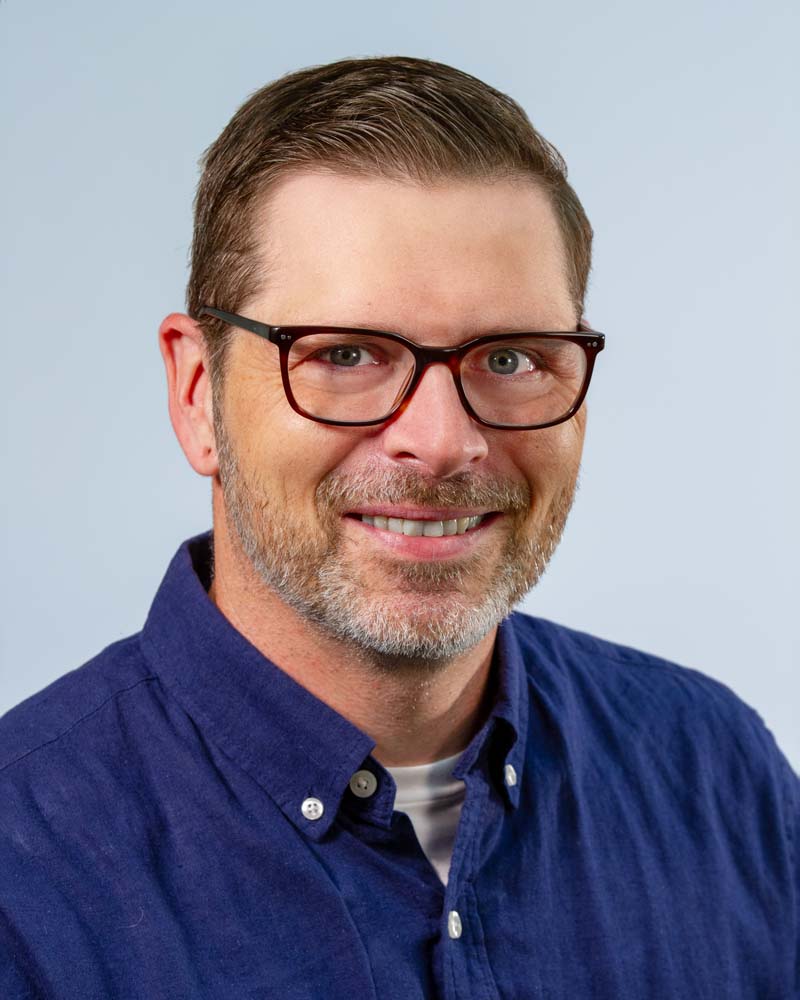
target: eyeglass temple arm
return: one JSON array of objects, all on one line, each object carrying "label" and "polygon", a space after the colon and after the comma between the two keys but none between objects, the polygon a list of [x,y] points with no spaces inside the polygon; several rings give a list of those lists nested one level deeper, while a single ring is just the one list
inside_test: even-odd
[{"label": "eyeglass temple arm", "polygon": [[279,328],[262,323],[237,314],[231,313],[211,307],[203,306],[199,312],[199,316],[210,315],[222,320],[230,325],[242,328],[274,343],[277,339],[276,333]]}]

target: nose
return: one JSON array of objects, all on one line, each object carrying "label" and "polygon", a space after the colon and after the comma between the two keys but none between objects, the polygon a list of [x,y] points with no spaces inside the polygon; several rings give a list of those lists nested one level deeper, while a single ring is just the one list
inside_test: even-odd
[{"label": "nose", "polygon": [[393,461],[415,467],[421,474],[438,478],[444,478],[474,467],[488,455],[488,445],[483,428],[467,414],[462,405],[451,373],[444,364],[433,364],[428,368],[402,411],[385,426],[380,439],[385,453]]}]

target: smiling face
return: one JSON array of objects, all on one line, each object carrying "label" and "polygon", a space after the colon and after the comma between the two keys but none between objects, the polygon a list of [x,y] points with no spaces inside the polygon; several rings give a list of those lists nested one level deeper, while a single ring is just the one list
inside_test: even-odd
[{"label": "smiling face", "polygon": [[[239,330],[230,345],[224,387],[215,400],[215,424],[227,531],[270,589],[317,629],[356,645],[377,660],[445,661],[477,644],[537,581],[559,540],[575,492],[586,412],[556,427],[531,431],[497,430],[479,425],[463,411],[451,374],[442,364],[428,368],[407,406],[389,422],[371,427],[335,427],[315,423],[292,411],[284,395],[276,346]],[[302,173],[288,177],[272,192],[260,218],[269,274],[263,291],[239,309],[245,316],[275,325],[323,325],[390,330],[426,346],[453,346],[484,334],[517,331],[575,331],[578,317],[569,293],[560,234],[546,195],[529,181],[444,181],[436,186],[328,173]]]}]

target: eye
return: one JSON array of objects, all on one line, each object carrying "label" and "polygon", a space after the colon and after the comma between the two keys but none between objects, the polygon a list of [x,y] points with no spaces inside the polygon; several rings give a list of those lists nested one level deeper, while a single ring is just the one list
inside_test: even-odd
[{"label": "eye", "polygon": [[534,371],[535,367],[530,356],[525,352],[506,347],[493,350],[487,355],[486,362],[488,369],[495,374],[504,375],[510,375],[522,371]]},{"label": "eye", "polygon": [[376,357],[365,346],[354,344],[339,344],[320,350],[315,355],[316,359],[328,362],[336,367],[354,367],[379,363]]}]

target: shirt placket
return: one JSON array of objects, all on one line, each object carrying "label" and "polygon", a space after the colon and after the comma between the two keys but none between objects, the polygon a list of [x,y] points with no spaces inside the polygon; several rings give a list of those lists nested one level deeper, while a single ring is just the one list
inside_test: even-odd
[{"label": "shirt placket", "polygon": [[473,882],[481,863],[479,852],[483,831],[488,823],[502,822],[502,806],[489,795],[488,777],[479,766],[466,776],[466,795],[455,843],[449,878],[445,893],[440,943],[441,961],[436,964],[441,972],[440,994],[443,1000],[501,1000],[489,960]]}]

